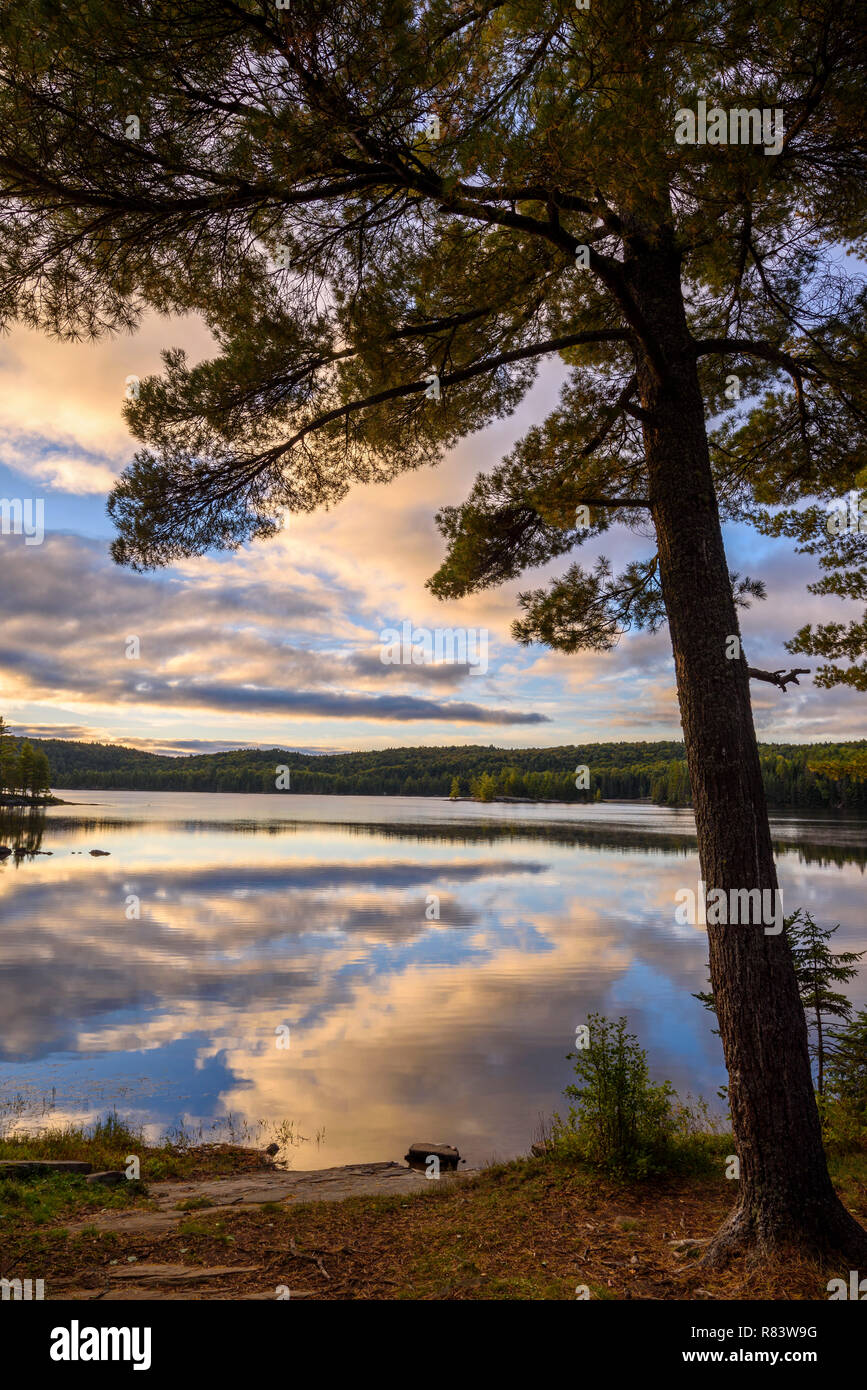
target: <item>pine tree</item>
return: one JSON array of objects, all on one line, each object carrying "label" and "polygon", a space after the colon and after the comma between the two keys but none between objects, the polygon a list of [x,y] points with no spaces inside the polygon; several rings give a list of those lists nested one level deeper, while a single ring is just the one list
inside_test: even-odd
[{"label": "pine tree", "polygon": [[833,983],[846,983],[857,975],[856,963],[862,959],[864,952],[846,952],[832,953],[827,943],[839,927],[839,923],[824,930],[816,924],[811,914],[799,910],[787,922],[787,930],[792,950],[802,1003],[816,1035],[812,1048],[817,1061],[817,1092],[824,1095],[824,1075],[827,1047],[825,1036],[826,1019],[849,1020],[853,1006],[848,997],[832,988]]},{"label": "pine tree", "polygon": [[863,1113],[867,1107],[867,1011],[862,1010],[853,1018],[849,1019],[843,1027],[829,1030],[827,1038],[829,1056],[828,1069],[828,1090],[833,1097],[854,1105]]},{"label": "pine tree", "polygon": [[19,777],[19,759],[15,748],[6,740],[4,746],[0,751],[0,788],[10,796],[14,796],[18,785]]},{"label": "pine tree", "polygon": [[36,749],[34,760],[33,793],[37,797],[47,795],[50,791],[50,784],[51,776],[49,760],[43,749]]},{"label": "pine tree", "polygon": [[11,747],[9,739],[9,727],[4,718],[0,715],[0,795],[11,790],[8,779],[11,775],[10,759],[11,755]]},{"label": "pine tree", "polygon": [[[835,983],[846,983],[857,975],[856,963],[866,952],[831,952],[827,944],[841,924],[823,929],[816,924],[811,913],[799,909],[785,920],[785,934],[790,946],[801,1000],[810,1028],[815,1029],[815,1038],[811,1040],[810,1049],[817,1062],[817,1093],[823,1096],[825,1064],[828,1055],[827,1020],[835,1018],[849,1020],[853,1006],[846,996],[830,987]],[[715,997],[711,991],[694,993],[694,997],[712,1012],[716,1012]]]},{"label": "pine tree", "polygon": [[30,742],[25,740],[21,749],[19,763],[19,780],[22,797],[29,795],[33,798],[35,794],[34,789],[35,767],[35,752]]},{"label": "pine tree", "polygon": [[495,778],[488,772],[484,772],[478,780],[476,784],[476,790],[474,794],[477,799],[483,802],[489,802],[493,800],[497,793],[497,786]]}]

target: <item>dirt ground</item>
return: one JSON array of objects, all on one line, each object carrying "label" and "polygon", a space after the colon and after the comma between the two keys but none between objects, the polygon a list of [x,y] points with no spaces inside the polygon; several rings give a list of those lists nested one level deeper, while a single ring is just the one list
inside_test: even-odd
[{"label": "dirt ground", "polygon": [[[703,1270],[697,1262],[702,1247],[689,1244],[710,1237],[732,1204],[732,1183],[711,1178],[619,1185],[546,1160],[530,1159],[435,1183],[397,1164],[360,1165],[308,1175],[249,1166],[234,1174],[157,1183],[124,1204],[89,1210],[74,1220],[13,1231],[2,1247],[2,1275],[45,1279],[46,1299],[117,1300],[378,1299],[609,1299],[722,1300],[827,1298],[827,1279],[848,1272],[797,1258],[749,1266],[741,1260],[722,1272]],[[845,1193],[851,1209],[864,1220],[867,1209],[867,1186]]]}]

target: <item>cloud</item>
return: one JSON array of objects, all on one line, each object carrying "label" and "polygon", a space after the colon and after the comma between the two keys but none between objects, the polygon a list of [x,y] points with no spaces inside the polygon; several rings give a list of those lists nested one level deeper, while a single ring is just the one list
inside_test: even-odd
[{"label": "cloud", "polygon": [[541,713],[485,707],[473,703],[433,701],[406,695],[379,695],[334,691],[303,691],[201,682],[182,684],[145,680],[120,686],[117,682],[110,686],[112,698],[120,701],[225,711],[241,711],[261,713],[302,714],[327,718],[354,717],[401,722],[436,721],[482,724],[536,724],[550,722],[549,717]]},{"label": "cloud", "polygon": [[379,649],[372,652],[358,652],[346,659],[347,670],[357,675],[378,678],[385,672],[385,679],[407,681],[409,675],[413,682],[452,687],[467,679],[472,673],[474,668],[469,662],[437,663],[414,665],[409,670],[403,664],[383,664]]},{"label": "cloud", "polygon": [[0,426],[0,463],[17,472],[23,473],[39,487],[45,487],[74,495],[106,493],[112,487],[119,469],[116,461],[103,456],[82,451],[73,439],[54,436],[50,438],[38,433],[20,434]]},{"label": "cloud", "polygon": [[[668,633],[628,634],[614,652],[566,655],[516,646],[509,634],[520,588],[547,582],[566,562],[556,561],[504,586],[441,604],[425,586],[445,553],[434,515],[441,506],[463,502],[475,473],[488,470],[555,402],[564,367],[548,363],[518,411],[451,449],[438,468],[403,474],[386,486],[356,487],[331,511],[293,517],[277,537],[233,553],[189,559],[156,576],[137,576],[108,564],[104,549],[63,533],[65,497],[74,516],[84,514],[75,496],[103,494],[137,447],[121,415],[124,377],[160,371],[159,349],[183,345],[195,362],[214,350],[207,328],[196,320],[148,317],[137,334],[92,345],[57,344],[21,328],[0,343],[0,459],[22,474],[31,493],[53,487],[45,512],[52,543],[15,555],[14,538],[0,537],[0,581],[5,586],[0,695],[4,714],[23,723],[100,728],[108,739],[179,749],[234,746],[385,747],[411,725],[413,743],[469,741],[486,724],[514,747],[546,743],[679,737],[680,725]],[[799,623],[845,617],[845,604],[805,593],[815,567],[786,541],[763,540],[746,526],[728,526],[726,537],[732,568],[768,579],[770,597],[740,617],[750,662],[771,669],[786,661],[784,644],[793,634],[793,594]],[[857,737],[861,732],[860,696],[853,690],[818,691],[809,679],[785,694],[753,684],[755,722],[765,740]],[[468,664],[385,665],[379,660],[378,634],[406,620],[419,628],[480,628],[489,631],[489,671],[471,676]],[[616,528],[579,554],[590,565],[603,545],[616,567],[653,551],[653,540]],[[122,654],[129,634],[141,638],[141,659],[133,670]]]},{"label": "cloud", "polygon": [[[314,719],[518,726],[548,723],[544,712],[478,702],[433,699],[408,692],[382,692],[363,687],[387,682],[389,667],[365,661],[366,655],[291,644],[275,626],[294,614],[301,622],[327,628],[330,601],[321,587],[312,593],[305,575],[284,576],[280,593],[258,580],[248,582],[243,568],[234,586],[206,572],[203,584],[190,576],[140,576],[110,565],[103,544],[66,535],[49,535],[37,551],[10,537],[0,551],[0,579],[9,616],[0,639],[0,662],[6,687],[10,675],[17,678],[17,698],[150,708],[163,711],[196,710],[213,714],[304,716]],[[345,688],[355,672],[359,689]],[[410,684],[416,668],[402,668]]]},{"label": "cloud", "polygon": [[0,345],[0,462],[29,476],[36,484],[60,489],[72,495],[104,494],[138,447],[122,416],[127,375],[143,377],[161,370],[160,349],[181,336],[195,357],[210,354],[212,339],[203,323],[192,317],[173,321],[170,329],[166,320],[150,314],[135,335],[119,335],[94,343],[63,343],[19,325]]},{"label": "cloud", "polygon": [[84,741],[98,741],[101,734],[90,726],[85,725],[61,724],[33,724],[12,722],[9,726],[11,734],[16,738],[60,739]]},{"label": "cloud", "polygon": [[13,723],[9,725],[12,736],[19,738],[68,740],[122,745],[142,751],[171,756],[178,756],[236,751],[246,749],[269,749],[273,746],[275,751],[315,755],[333,753],[340,750],[332,747],[292,746],[280,747],[266,743],[219,739],[162,739],[127,736],[120,740],[104,728],[98,728],[91,725]]}]

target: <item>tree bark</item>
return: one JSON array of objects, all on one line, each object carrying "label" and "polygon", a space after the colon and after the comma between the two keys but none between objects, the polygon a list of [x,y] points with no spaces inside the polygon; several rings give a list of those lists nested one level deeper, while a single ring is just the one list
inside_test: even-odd
[{"label": "tree bark", "polygon": [[[648,358],[638,364],[640,399],[650,418],[643,425],[651,506],[658,542],[660,580],[670,627],[681,718],[694,805],[702,878],[708,889],[725,890],[778,889],[749,690],[747,660],[726,656],[727,641],[739,631],[710,465],[703,400],[681,292],[679,256],[672,242],[627,247],[624,275],[658,348],[656,368]],[[740,1173],[737,1204],[709,1247],[705,1260],[713,1264],[744,1248],[757,1253],[785,1247],[840,1252],[867,1265],[867,1235],[839,1202],[828,1173],[810,1067],[806,1022],[786,933],[769,934],[762,925],[708,925],[710,973],[730,1083],[729,1094]]]}]

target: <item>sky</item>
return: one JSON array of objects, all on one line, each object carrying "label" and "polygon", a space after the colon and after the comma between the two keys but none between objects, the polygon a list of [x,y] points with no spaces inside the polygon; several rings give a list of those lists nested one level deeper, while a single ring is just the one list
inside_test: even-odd
[{"label": "sky", "polygon": [[[507,586],[455,602],[440,602],[424,587],[445,553],[434,519],[437,508],[463,502],[477,473],[489,470],[527,429],[555,404],[565,369],[557,360],[543,365],[535,385],[513,416],[461,442],[437,468],[408,474],[385,486],[356,487],[334,510],[289,519],[279,535],[229,554],[213,554],[143,575],[116,566],[107,552],[114,531],[105,511],[106,493],[138,447],[121,416],[126,378],[160,371],[160,350],[184,346],[193,361],[213,354],[209,335],[199,320],[149,317],[135,334],[86,344],[62,344],[20,327],[0,341],[0,498],[44,500],[45,536],[41,544],[27,544],[24,535],[0,534],[0,592],[4,598],[0,647],[0,711],[17,733],[120,743],[156,752],[189,753],[248,746],[344,751],[398,746],[478,744],[517,748],[681,737],[668,632],[627,634],[613,652],[568,655],[516,644],[509,635],[520,589],[539,587],[576,557],[585,565],[603,552],[616,563],[652,555],[652,540],[617,528],[579,552]],[[742,525],[725,530],[730,568],[767,582],[768,598],[740,616],[749,663],[769,669],[795,664],[782,645],[806,621],[844,620],[858,609],[805,591],[817,568],[789,539],[770,540]],[[798,742],[863,737],[863,697],[848,689],[819,690],[804,676],[785,692],[753,682],[754,717],[762,741]],[[487,637],[487,671],[456,664],[384,664],[380,634],[409,622],[414,629],[462,628]]]}]

